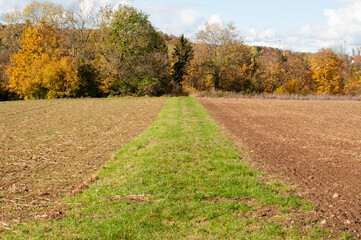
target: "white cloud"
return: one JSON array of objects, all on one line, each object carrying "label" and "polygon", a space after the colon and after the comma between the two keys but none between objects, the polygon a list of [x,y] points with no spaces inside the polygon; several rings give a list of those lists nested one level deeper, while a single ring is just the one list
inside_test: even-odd
[{"label": "white cloud", "polygon": [[211,16],[207,22],[207,23],[214,24],[219,24],[223,26],[224,24],[224,22],[218,14],[215,14]]},{"label": "white cloud", "polygon": [[12,10],[18,9],[22,9],[31,2],[24,0],[16,1],[0,0],[0,15],[1,17],[5,14]]},{"label": "white cloud", "polygon": [[168,3],[144,3],[139,6],[136,6],[150,14],[150,19],[153,25],[162,31],[173,34],[178,35],[185,34],[186,37],[192,37],[197,32],[204,22],[204,18],[202,13],[193,10],[185,9],[180,6],[176,4]]},{"label": "white cloud", "polygon": [[252,45],[270,46],[274,47],[289,48],[293,50],[308,51],[312,51],[314,52],[321,48],[331,47],[345,44],[349,49],[355,47],[360,47],[361,43],[361,0],[354,1],[342,1],[350,3],[347,6],[339,9],[326,9],[321,13],[326,17],[327,21],[323,24],[315,25],[309,24],[305,24],[302,28],[288,32],[287,36],[280,35],[275,28],[268,27],[262,30],[251,28],[244,32],[244,39],[247,44]]},{"label": "white cloud", "polygon": [[259,39],[266,39],[266,41],[271,40],[277,35],[277,33],[276,29],[272,28],[267,28],[263,30],[259,35]]},{"label": "white cloud", "polygon": [[287,37],[286,42],[287,43],[292,44],[292,45],[300,43],[300,41],[302,41],[299,37],[295,37],[291,36],[292,37]]},{"label": "white cloud", "polygon": [[172,16],[173,15],[175,11],[172,4],[167,4],[151,2],[146,2],[142,4],[141,3],[140,7],[143,11],[144,10],[149,13],[153,13],[154,15],[154,17],[160,17],[166,15],[166,17]]},{"label": "white cloud", "polygon": [[342,44],[346,41],[349,47],[353,47],[357,46],[361,44],[361,1],[343,1],[351,3],[345,7],[336,10],[334,9],[324,9],[323,14],[327,19],[326,24],[313,26],[307,24],[297,31],[289,33],[293,36],[303,38],[303,43],[315,49],[330,47]]},{"label": "white cloud", "polygon": [[132,5],[133,0],[98,0],[96,1],[100,7],[102,7],[106,5],[107,4],[111,3],[114,7],[118,7],[120,5]]},{"label": "white cloud", "polygon": [[256,40],[257,36],[257,32],[255,28],[250,28],[245,35],[244,40],[247,41],[251,42]]},{"label": "white cloud", "polygon": [[281,45],[280,38],[279,40],[279,35],[276,29],[270,27],[266,28],[259,32],[254,28],[252,26],[245,34],[243,34],[245,43],[247,44],[257,46],[263,46],[279,48],[280,46],[281,48],[285,45]]},{"label": "white cloud", "polygon": [[299,32],[299,36],[300,35],[304,37],[307,37],[311,35],[313,32],[313,31],[310,25],[308,24],[307,24],[303,26]]},{"label": "white cloud", "polygon": [[203,20],[203,16],[201,13],[193,11],[194,10],[182,10],[180,14],[180,18],[182,23],[189,26],[196,26],[200,24]]}]

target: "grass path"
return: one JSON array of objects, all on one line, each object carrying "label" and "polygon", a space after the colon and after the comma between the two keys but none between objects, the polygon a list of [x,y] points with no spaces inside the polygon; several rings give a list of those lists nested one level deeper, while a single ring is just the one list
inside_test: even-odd
[{"label": "grass path", "polygon": [[319,228],[306,225],[301,229],[292,214],[293,210],[302,211],[309,210],[312,206],[289,194],[286,188],[279,184],[264,184],[256,177],[261,175],[250,169],[240,157],[238,152],[232,143],[227,140],[218,127],[211,119],[207,111],[193,98],[171,98],[166,104],[157,120],[146,132],[124,147],[106,164],[104,169],[98,173],[99,179],[81,194],[67,201],[69,206],[73,206],[67,213],[67,217],[60,221],[36,222],[13,228],[4,234],[4,238],[29,239],[33,238],[100,239],[276,239],[321,238],[323,233]]}]

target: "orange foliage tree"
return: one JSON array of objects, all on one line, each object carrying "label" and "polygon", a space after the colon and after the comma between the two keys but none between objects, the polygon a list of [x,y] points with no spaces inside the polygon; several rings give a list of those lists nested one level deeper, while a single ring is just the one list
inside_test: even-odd
[{"label": "orange foliage tree", "polygon": [[313,72],[313,79],[317,82],[318,86],[317,90],[317,94],[326,94],[339,95],[343,94],[344,87],[343,70],[343,61],[334,54],[331,49],[322,49],[315,54],[311,60],[311,69]]},{"label": "orange foliage tree", "polygon": [[59,46],[61,39],[56,26],[52,25],[48,25],[41,22],[38,25],[28,26],[23,33],[21,43],[21,49],[15,54],[11,56],[11,64],[7,72],[9,76],[9,88],[14,91],[22,97],[26,99],[31,98],[46,98],[67,97],[72,96],[79,86],[77,72],[72,63],[70,58],[64,56]]}]

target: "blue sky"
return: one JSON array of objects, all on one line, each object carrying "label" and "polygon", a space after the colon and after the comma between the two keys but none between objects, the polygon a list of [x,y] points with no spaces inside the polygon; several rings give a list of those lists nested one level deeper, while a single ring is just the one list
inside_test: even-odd
[{"label": "blue sky", "polygon": [[[314,52],[321,48],[327,47],[346,46],[349,52],[351,48],[361,47],[361,0],[255,0],[251,1],[221,0],[210,0],[206,1],[196,0],[175,0],[171,1],[161,0],[100,0],[96,1],[100,6],[109,2],[115,5],[122,3],[127,3],[148,13],[151,21],[155,27],[164,32],[179,35],[183,33],[188,37],[192,39],[207,21],[220,22],[222,21],[226,23],[233,22],[238,29],[245,43],[251,45],[263,45],[291,49],[297,51],[310,51]],[[11,9],[23,9],[31,0],[0,0],[0,15]],[[53,0],[53,2],[59,3],[67,7],[77,2],[73,0]]]}]

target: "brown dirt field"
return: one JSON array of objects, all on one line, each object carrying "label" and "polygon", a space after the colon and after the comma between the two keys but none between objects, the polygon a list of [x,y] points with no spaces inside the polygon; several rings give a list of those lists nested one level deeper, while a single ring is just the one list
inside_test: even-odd
[{"label": "brown dirt field", "polygon": [[144,131],[156,119],[167,98],[116,98],[114,99],[41,100],[33,101],[0,102],[0,231],[31,219],[61,218],[64,214],[64,207],[61,198],[79,193],[88,185],[97,179],[94,175],[112,155],[116,151]]},{"label": "brown dirt field", "polygon": [[356,238],[360,238],[361,232],[361,103],[350,101],[306,101],[251,99],[197,98],[210,111],[212,116],[224,126],[242,150],[251,151],[253,156],[250,160],[263,170],[274,173],[280,173],[289,184],[301,187],[300,195],[316,204],[316,212],[323,224],[337,234],[346,231],[352,233]]}]

